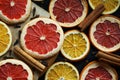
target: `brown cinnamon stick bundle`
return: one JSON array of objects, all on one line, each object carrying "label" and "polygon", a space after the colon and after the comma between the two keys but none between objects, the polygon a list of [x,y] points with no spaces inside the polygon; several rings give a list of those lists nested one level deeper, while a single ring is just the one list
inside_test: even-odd
[{"label": "brown cinnamon stick bundle", "polygon": [[25,52],[18,46],[15,46],[13,50],[16,55],[18,56],[28,64],[40,71],[42,72],[45,68],[45,66],[41,63],[35,59]]},{"label": "brown cinnamon stick bundle", "polygon": [[85,19],[85,20],[81,22],[78,26],[78,27],[82,29],[80,30],[83,31],[93,22],[98,18],[105,9],[104,5],[102,4],[98,5]]},{"label": "brown cinnamon stick bundle", "polygon": [[98,56],[99,60],[107,62],[111,64],[120,66],[120,56],[112,53],[107,53],[99,51],[96,55],[97,58]]}]

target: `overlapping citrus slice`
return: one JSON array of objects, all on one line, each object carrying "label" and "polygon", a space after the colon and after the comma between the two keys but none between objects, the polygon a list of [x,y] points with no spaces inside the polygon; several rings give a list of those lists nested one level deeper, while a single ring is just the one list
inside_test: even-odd
[{"label": "overlapping citrus slice", "polygon": [[88,9],[88,5],[86,1],[87,0],[51,0],[49,7],[49,11],[52,19],[58,22],[61,26],[66,27],[73,27],[77,25],[81,22],[83,21],[87,14]]},{"label": "overlapping citrus slice", "polygon": [[90,32],[90,39],[94,46],[100,50],[106,52],[113,52],[119,49],[120,49],[120,19],[114,16],[110,16],[110,15],[108,16],[103,16],[98,19],[91,25]]},{"label": "overlapping citrus slice", "polygon": [[27,23],[24,27],[21,34],[21,40],[20,38],[22,48],[28,53],[32,56],[39,59],[44,59],[52,56],[58,53],[62,45],[64,38],[64,34],[62,29],[57,22],[54,21],[50,19],[46,18],[37,18]]},{"label": "overlapping citrus slice", "polygon": [[80,60],[86,57],[89,51],[90,47],[90,43],[87,36],[86,37],[86,33],[85,35],[84,33],[77,30],[71,30],[67,32],[66,31],[64,41],[61,49],[61,53],[68,59],[72,61],[75,61]]},{"label": "overlapping citrus slice", "polygon": [[28,17],[30,15],[31,7],[31,0],[0,0],[0,19],[9,24],[13,24],[25,21]]},{"label": "overlapping citrus slice", "polygon": [[11,45],[12,41],[12,37],[11,32],[7,25],[4,23],[0,21],[0,56],[1,56],[6,53],[9,49]]},{"label": "overlapping citrus slice", "polygon": [[33,75],[31,69],[23,62],[19,60],[13,59],[8,59],[0,61],[0,80],[33,80]]},{"label": "overlapping citrus slice", "polygon": [[58,62],[56,63],[55,63],[50,67],[46,73],[45,78],[45,80],[79,80],[79,74],[77,69],[76,68],[76,67],[71,64],[67,62]]},{"label": "overlapping citrus slice", "polygon": [[105,12],[104,10],[103,14],[112,14],[113,13],[119,8],[120,4],[120,0],[88,0],[89,4],[93,10],[94,9],[95,9],[96,6],[100,4],[103,4],[105,7]]},{"label": "overlapping citrus slice", "polygon": [[80,80],[118,80],[118,75],[115,69],[109,65],[105,63],[96,61],[93,61],[91,62],[84,67],[80,75]]}]

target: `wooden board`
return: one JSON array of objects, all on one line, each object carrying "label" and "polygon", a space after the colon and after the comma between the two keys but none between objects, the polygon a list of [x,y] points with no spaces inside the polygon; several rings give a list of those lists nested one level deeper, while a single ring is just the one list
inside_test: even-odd
[{"label": "wooden board", "polygon": [[[50,17],[49,13],[34,3],[32,3],[32,10],[29,18],[24,22],[20,24],[12,25],[14,26],[9,26],[10,29],[12,33],[12,37],[13,41],[12,39],[12,44],[10,49],[6,54],[1,57],[0,56],[0,60],[2,60],[10,58],[21,59],[17,57],[14,53],[11,48],[12,48],[16,45],[19,45],[19,40],[22,28],[24,27],[24,25],[32,19],[38,17],[45,17],[49,18]],[[42,72],[41,72],[30,66],[30,67],[32,70],[34,75],[34,79],[32,80],[38,80],[40,76],[41,77],[43,75],[50,66],[51,65],[52,65],[55,60],[57,56],[57,55],[54,56],[48,59],[44,60],[37,60],[46,65],[46,69]]]}]

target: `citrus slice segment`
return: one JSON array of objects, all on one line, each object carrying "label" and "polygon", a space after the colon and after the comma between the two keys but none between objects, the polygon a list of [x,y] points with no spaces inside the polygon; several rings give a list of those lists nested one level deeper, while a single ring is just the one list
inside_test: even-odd
[{"label": "citrus slice segment", "polygon": [[32,56],[39,59],[44,59],[52,56],[58,53],[62,45],[64,37],[63,34],[64,36],[62,28],[54,21],[50,19],[46,18],[37,18],[33,20],[26,24],[23,29],[21,35],[21,44],[22,48]]},{"label": "citrus slice segment", "polygon": [[100,4],[103,4],[105,6],[105,10],[104,10],[103,14],[111,14],[115,12],[115,10],[116,12],[119,7],[120,1],[120,0],[88,0],[89,4],[93,10],[94,9],[95,9],[96,6]]},{"label": "citrus slice segment", "polygon": [[25,21],[28,17],[32,8],[31,5],[31,0],[0,0],[0,19],[9,24],[13,24]]},{"label": "citrus slice segment", "polygon": [[56,63],[55,63],[50,67],[46,73],[45,78],[45,80],[72,80],[70,79],[75,80],[79,80],[79,73],[75,66],[74,66],[71,64],[67,62],[58,62]]},{"label": "citrus slice segment", "polygon": [[9,49],[11,45],[12,41],[12,37],[11,32],[7,25],[4,23],[0,21],[0,56],[1,56],[6,53]]},{"label": "citrus slice segment", "polygon": [[87,0],[51,0],[49,7],[49,11],[52,19],[58,22],[61,26],[66,27],[73,27],[77,25],[81,22],[83,21],[87,14],[88,9],[88,5],[86,1]]},{"label": "citrus slice segment", "polygon": [[110,16],[103,16],[98,19],[91,25],[90,32],[90,39],[94,46],[100,50],[106,52],[113,52],[119,49],[120,49],[120,19],[116,18],[118,17],[112,16],[108,15]]},{"label": "citrus slice segment", "polygon": [[63,44],[61,49],[61,53],[68,59],[72,61],[77,61],[82,59],[86,57],[89,51],[90,47],[90,43],[87,36],[85,36],[87,35],[77,30],[71,30],[67,32],[66,31]]},{"label": "citrus slice segment", "polygon": [[118,80],[118,75],[115,69],[109,65],[105,63],[96,61],[91,61],[93,62],[88,63],[83,69],[80,75],[80,80]]},{"label": "citrus slice segment", "polygon": [[33,75],[31,69],[23,62],[19,60],[13,59],[8,59],[0,61],[0,79],[3,80],[33,80]]}]

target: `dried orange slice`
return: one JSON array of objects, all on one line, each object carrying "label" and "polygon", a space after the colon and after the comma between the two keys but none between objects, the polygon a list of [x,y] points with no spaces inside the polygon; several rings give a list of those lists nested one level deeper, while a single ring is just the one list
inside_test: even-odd
[{"label": "dried orange slice", "polygon": [[29,16],[30,14],[31,8],[32,10],[31,4],[31,0],[0,0],[0,19],[9,24],[13,24],[25,21]]},{"label": "dried orange slice", "polygon": [[77,30],[71,30],[67,32],[66,31],[64,41],[61,49],[61,53],[68,59],[72,61],[75,61],[80,60],[86,57],[89,51],[90,47],[90,43],[87,36],[86,37],[86,33],[85,35],[84,33]]},{"label": "dried orange slice", "polygon": [[120,49],[120,19],[114,16],[110,16],[110,15],[108,16],[103,16],[98,19],[91,25],[90,32],[90,39],[94,46],[100,50],[106,52],[113,52],[119,49]]},{"label": "dried orange slice", "polygon": [[105,6],[105,10],[104,10],[103,14],[111,14],[115,12],[116,10],[117,12],[117,8],[118,9],[120,4],[120,0],[88,0],[89,4],[93,10],[94,9],[95,9],[96,6],[100,4],[103,4]]},{"label": "dried orange slice", "polygon": [[45,78],[45,80],[72,80],[70,79],[75,80],[79,80],[79,73],[75,66],[74,66],[71,64],[67,62],[58,62],[56,63],[55,63],[50,67],[46,73]]},{"label": "dried orange slice", "polygon": [[109,65],[105,63],[96,61],[93,61],[91,62],[84,67],[80,75],[80,80],[118,80],[118,75],[115,69]]},{"label": "dried orange slice", "polygon": [[87,14],[88,9],[88,5],[86,1],[87,0],[51,0],[49,7],[49,11],[52,19],[58,22],[61,26],[66,27],[73,27],[77,25],[81,22],[83,21]]},{"label": "dried orange slice", "polygon": [[0,61],[0,80],[33,80],[33,74],[30,68],[23,62],[19,60],[13,59],[8,59]]},{"label": "dried orange slice", "polygon": [[9,49],[11,45],[12,41],[12,37],[11,32],[7,25],[4,23],[0,21],[0,56],[1,56],[6,53]]},{"label": "dried orange slice", "polygon": [[47,18],[37,18],[27,23],[24,27],[21,34],[21,40],[20,38],[22,48],[32,56],[39,59],[44,59],[52,56],[58,53],[62,45],[64,38],[63,34],[64,35],[62,28],[59,25],[59,24],[52,20]]}]

